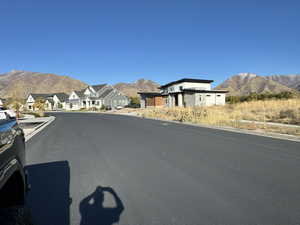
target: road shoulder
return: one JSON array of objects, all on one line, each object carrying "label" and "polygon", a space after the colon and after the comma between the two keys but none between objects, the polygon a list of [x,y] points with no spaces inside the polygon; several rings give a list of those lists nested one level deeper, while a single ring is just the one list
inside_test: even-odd
[{"label": "road shoulder", "polygon": [[49,116],[51,117],[36,118],[25,121],[20,121],[19,123],[23,124],[30,123],[41,123],[36,126],[32,128],[27,129],[23,129],[25,134],[25,142],[27,142],[29,140],[38,133],[44,129],[55,120],[55,117],[53,116]]}]

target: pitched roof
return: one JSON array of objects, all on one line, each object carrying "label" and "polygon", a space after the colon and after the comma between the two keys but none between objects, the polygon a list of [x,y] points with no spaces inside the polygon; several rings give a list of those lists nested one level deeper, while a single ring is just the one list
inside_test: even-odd
[{"label": "pitched roof", "polygon": [[54,96],[55,94],[60,101],[61,102],[65,102],[68,98],[69,96],[65,93],[56,93],[52,94]]},{"label": "pitched roof", "polygon": [[208,80],[198,79],[184,78],[182,79],[168,83],[159,87],[161,90],[161,88],[165,88],[172,85],[184,82],[195,83],[211,83],[214,81],[212,80]]},{"label": "pitched roof", "polygon": [[74,91],[78,96],[79,98],[84,97],[84,95],[85,89],[83,89],[79,91]]},{"label": "pitched roof", "polygon": [[32,99],[39,99],[40,98],[44,99],[49,97],[53,95],[51,94],[28,94],[30,95],[34,98]]},{"label": "pitched roof", "polygon": [[106,90],[98,97],[100,98],[104,98],[112,92],[113,92],[114,89],[111,88]]},{"label": "pitched roof", "polygon": [[101,84],[97,85],[92,85],[91,87],[97,92],[107,85],[108,84]]}]

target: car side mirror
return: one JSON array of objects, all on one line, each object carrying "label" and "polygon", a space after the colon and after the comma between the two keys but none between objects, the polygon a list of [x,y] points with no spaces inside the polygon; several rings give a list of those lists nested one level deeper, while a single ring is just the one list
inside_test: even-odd
[{"label": "car side mirror", "polygon": [[9,119],[9,117],[7,113],[5,112],[0,112],[0,120],[5,120]]}]

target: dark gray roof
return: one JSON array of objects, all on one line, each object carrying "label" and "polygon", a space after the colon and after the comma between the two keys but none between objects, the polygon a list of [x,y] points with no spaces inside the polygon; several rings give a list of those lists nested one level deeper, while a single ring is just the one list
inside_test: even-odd
[{"label": "dark gray roof", "polygon": [[108,84],[101,84],[97,85],[92,85],[91,87],[97,92],[107,85]]},{"label": "dark gray roof", "polygon": [[187,92],[202,93],[227,93],[230,91],[224,90],[204,90],[190,89],[185,89],[182,91]]},{"label": "dark gray roof", "polygon": [[111,88],[106,90],[98,97],[100,98],[104,98],[111,93],[114,89]]},{"label": "dark gray roof", "polygon": [[138,92],[138,94],[151,97],[158,96],[162,96],[162,94],[158,92]]},{"label": "dark gray roof", "polygon": [[84,97],[84,95],[85,89],[83,89],[79,91],[74,91],[78,96],[79,98]]},{"label": "dark gray roof", "polygon": [[34,100],[39,99],[45,99],[53,95],[51,94],[28,94],[30,95],[34,98],[32,99],[36,99]]},{"label": "dark gray roof", "polygon": [[54,96],[55,94],[60,101],[61,102],[65,102],[69,99],[67,98],[70,96],[65,93],[56,93],[52,94]]},{"label": "dark gray roof", "polygon": [[161,90],[161,88],[165,88],[172,85],[184,82],[197,83],[211,83],[214,81],[212,80],[208,80],[198,79],[184,78],[182,79],[168,83],[159,87]]}]

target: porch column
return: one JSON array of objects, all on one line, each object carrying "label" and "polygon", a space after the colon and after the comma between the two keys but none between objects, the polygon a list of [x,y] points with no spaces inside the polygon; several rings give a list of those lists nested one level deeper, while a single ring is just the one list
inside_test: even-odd
[{"label": "porch column", "polygon": [[178,106],[181,107],[183,106],[183,97],[182,93],[179,93],[178,96]]},{"label": "porch column", "polygon": [[175,97],[176,96],[172,95],[172,107],[175,107]]},{"label": "porch column", "polygon": [[168,105],[166,106],[171,107],[172,107],[172,96],[170,95],[168,95]]}]

